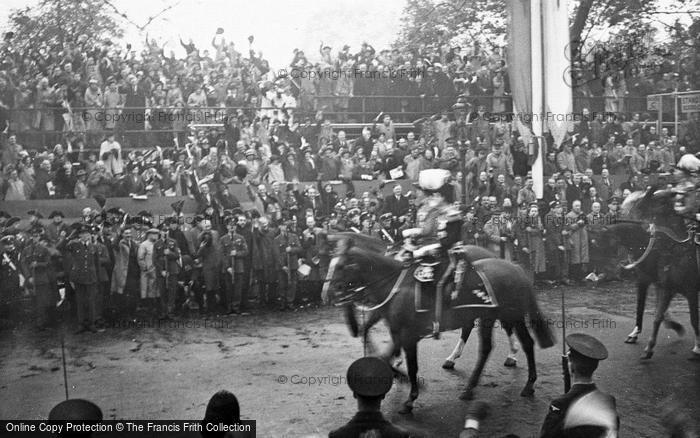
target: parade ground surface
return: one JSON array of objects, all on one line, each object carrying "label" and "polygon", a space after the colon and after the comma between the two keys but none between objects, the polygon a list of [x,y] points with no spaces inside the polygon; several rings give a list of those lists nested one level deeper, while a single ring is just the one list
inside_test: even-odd
[{"label": "parade ground surface", "polygon": [[[160,327],[134,327],[110,328],[99,334],[67,334],[65,340],[70,397],[91,399],[101,407],[108,419],[201,419],[210,396],[222,387],[238,395],[242,417],[257,420],[258,436],[269,437],[326,436],[329,431],[344,424],[355,412],[356,404],[343,379],[348,365],[363,354],[362,342],[350,336],[339,308],[320,308],[289,312],[166,322]],[[683,404],[691,418],[700,418],[700,362],[690,360],[693,342],[686,301],[677,296],[669,313],[684,325],[688,334],[682,338],[662,326],[655,356],[649,361],[639,360],[651,327],[655,294],[651,292],[642,336],[638,345],[623,344],[626,334],[632,329],[635,304],[634,284],[617,282],[598,286],[565,286],[568,331],[587,332],[604,341],[611,355],[595,372],[600,388],[616,396],[621,422],[621,436],[636,437],[665,436],[660,420],[669,396]],[[476,393],[478,399],[488,402],[492,413],[483,423],[483,436],[498,437],[512,432],[522,437],[537,436],[550,400],[562,393],[560,287],[547,287],[538,289],[539,300],[557,333],[558,346],[536,352],[539,377],[534,398],[519,397],[527,375],[524,353],[520,352],[516,369],[502,366],[509,347],[503,330],[495,330],[495,346]],[[60,330],[40,333],[24,326],[0,332],[0,419],[41,419],[65,396],[61,366]],[[395,384],[383,404],[383,412],[397,424],[428,437],[457,437],[469,405],[457,398],[475,362],[479,342],[474,332],[454,372],[444,371],[440,365],[458,341],[458,331],[445,333],[440,340],[425,339],[419,345],[419,376],[423,388],[411,417],[397,413],[408,394],[408,385]],[[380,323],[372,336],[378,345],[386,344],[386,326]]]}]

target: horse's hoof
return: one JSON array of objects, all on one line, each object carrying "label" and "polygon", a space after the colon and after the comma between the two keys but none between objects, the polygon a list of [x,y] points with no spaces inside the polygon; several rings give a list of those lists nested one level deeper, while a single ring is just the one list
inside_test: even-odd
[{"label": "horse's hoof", "polygon": [[532,397],[534,394],[534,388],[530,387],[526,387],[521,391],[520,396],[525,397]]},{"label": "horse's hoof", "polygon": [[509,357],[505,360],[504,365],[506,367],[516,367],[517,365],[517,360],[513,358]]},{"label": "horse's hoof", "polygon": [[628,344],[636,344],[638,339],[636,336],[628,336],[626,340],[624,342]]},{"label": "horse's hoof", "polygon": [[472,389],[465,389],[461,394],[459,398],[461,399],[459,400],[469,401],[473,400],[474,396],[473,391]]},{"label": "horse's hoof", "polygon": [[641,359],[646,360],[647,360],[651,359],[654,353],[653,351],[646,351],[641,355]]},{"label": "horse's hoof", "polygon": [[442,364],[442,368],[448,370],[453,370],[455,367],[455,362],[451,360],[444,360],[446,361]]}]

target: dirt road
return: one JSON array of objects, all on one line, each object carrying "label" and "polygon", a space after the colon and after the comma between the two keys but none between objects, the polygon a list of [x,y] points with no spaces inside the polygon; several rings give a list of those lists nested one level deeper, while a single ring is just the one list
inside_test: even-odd
[{"label": "dirt road", "polygon": [[[102,334],[65,335],[70,396],[90,399],[97,403],[110,419],[201,419],[209,397],[220,388],[229,389],[239,397],[243,417],[257,420],[259,437],[323,436],[349,419],[355,411],[355,402],[343,379],[348,365],[363,354],[361,341],[350,337],[338,308],[323,308],[296,312],[162,322],[143,321],[109,329]],[[607,345],[611,356],[597,370],[599,385],[617,398],[623,436],[644,437],[665,436],[659,421],[664,398],[672,396],[681,401],[693,418],[700,418],[700,362],[689,361],[693,338],[689,325],[687,303],[675,299],[671,312],[690,332],[683,339],[663,328],[656,354],[650,362],[638,359],[643,345],[627,345],[622,342],[632,327],[635,299],[632,284],[615,283],[599,287],[565,287],[568,331],[582,331],[598,337]],[[59,331],[38,333],[26,327],[0,331],[0,419],[42,419],[64,395]],[[516,369],[502,366],[509,346],[502,330],[495,331],[495,348],[477,390],[477,397],[490,403],[493,412],[483,425],[484,436],[502,436],[510,432],[525,437],[536,436],[550,400],[563,392],[560,360],[561,346],[536,352],[539,377],[533,399],[518,396],[527,377],[524,354],[519,353]],[[419,374],[423,387],[413,415],[408,418],[397,413],[409,390],[406,385],[395,384],[384,403],[384,412],[393,422],[430,437],[457,437],[468,405],[457,398],[474,363],[479,340],[471,339],[454,372],[446,372],[439,366],[457,342],[459,332],[449,332],[440,340],[423,340],[419,345]],[[538,291],[541,304],[560,336],[560,287]],[[373,337],[378,344],[387,342],[386,328],[381,323]],[[643,339],[649,334],[654,299],[650,299]]]}]

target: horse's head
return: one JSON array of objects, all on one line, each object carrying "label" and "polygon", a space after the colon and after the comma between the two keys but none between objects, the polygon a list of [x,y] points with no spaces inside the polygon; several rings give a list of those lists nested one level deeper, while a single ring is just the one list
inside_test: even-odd
[{"label": "horse's head", "polygon": [[668,226],[674,225],[679,219],[675,209],[676,198],[678,194],[675,190],[657,186],[652,186],[646,190],[632,193],[624,200],[621,209],[621,214],[624,219],[636,220]]},{"label": "horse's head", "polygon": [[333,294],[340,292],[354,291],[361,287],[369,285],[375,285],[400,270],[403,264],[394,260],[390,257],[383,255],[386,248],[385,244],[381,247],[373,245],[373,242],[367,241],[366,236],[350,233],[338,233],[328,235],[329,242],[334,243],[335,247],[323,288],[322,298],[325,303],[329,302]]},{"label": "horse's head", "polygon": [[335,244],[335,248],[330,262],[329,267],[324,283],[322,293],[322,299],[327,305],[331,298],[328,293],[334,294],[351,283],[355,279],[358,270],[353,261],[350,251],[354,244],[354,240],[346,234],[337,233],[339,234],[331,234],[327,236],[328,241]]}]

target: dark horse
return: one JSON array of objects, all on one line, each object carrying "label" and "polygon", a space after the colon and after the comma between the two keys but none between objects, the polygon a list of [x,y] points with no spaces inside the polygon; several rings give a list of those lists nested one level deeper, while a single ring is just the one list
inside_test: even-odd
[{"label": "dark horse", "polygon": [[[648,225],[635,221],[621,220],[601,228],[598,235],[593,231],[589,231],[589,235],[597,242],[601,254],[610,256],[609,264],[618,263],[617,250],[620,246],[625,249],[628,257],[628,263],[620,267],[626,270],[634,270],[636,277],[636,294],[637,302],[636,309],[635,326],[626,339],[625,343],[636,344],[643,327],[643,319],[648,292],[650,285],[655,284],[661,288],[659,266],[662,261],[662,252],[656,244],[659,238],[649,232]],[[684,327],[665,314],[664,319],[664,325],[676,331],[681,337],[684,333]]]},{"label": "dark horse", "polygon": [[[387,361],[398,350],[403,349],[406,359],[411,390],[402,412],[410,412],[419,392],[417,376],[417,345],[420,339],[429,333],[433,314],[416,312],[416,289],[411,273],[413,269],[406,269],[404,263],[356,245],[351,235],[337,238],[337,245],[326,282],[354,289],[354,299],[371,299],[376,305],[371,308],[387,321],[393,345],[384,357]],[[441,330],[445,331],[474,326],[475,321],[479,318],[480,349],[478,361],[461,398],[471,398],[492,347],[492,329],[497,320],[506,325],[513,327],[527,357],[528,367],[528,380],[520,395],[531,396],[534,392],[534,384],[537,378],[533,340],[528,330],[530,324],[541,348],[554,346],[554,338],[537,304],[532,286],[525,272],[518,266],[501,259],[489,258],[470,262],[467,257],[468,266],[464,274],[463,290],[471,291],[481,287],[483,275],[487,278],[499,305],[495,307],[471,307],[447,310],[443,316]],[[354,307],[347,307],[352,311],[350,316],[354,318]],[[354,321],[355,331],[358,324]]]},{"label": "dark horse", "polygon": [[[352,238],[354,245],[379,254],[388,255],[394,255],[400,249],[395,245],[389,245],[385,242],[377,238],[361,234],[350,232],[339,232],[334,234],[334,239],[337,240],[344,238]],[[442,367],[449,370],[454,369],[456,360],[462,355],[464,348],[472,330],[473,326],[461,327],[460,339],[451,353],[443,363]],[[509,367],[515,367],[517,364],[517,354],[518,350],[513,333],[513,327],[509,326],[503,326],[508,336],[510,352],[505,361],[504,366]],[[489,258],[498,258],[495,254],[484,248],[472,245],[463,246],[468,252],[471,261]],[[361,330],[366,343],[368,337],[368,332],[382,317],[381,311],[370,311],[367,316]],[[348,317],[348,322],[351,326],[351,332],[354,337],[358,336],[359,332],[357,325],[353,323],[352,319]],[[394,349],[394,358],[400,355],[400,349]],[[328,282],[324,286],[324,295],[327,295],[327,288]]]},{"label": "dark horse", "polygon": [[[679,293],[686,297],[689,307],[691,325],[695,334],[694,355],[700,355],[700,336],[698,324],[698,290],[700,290],[700,275],[698,269],[698,262],[694,240],[688,233],[684,218],[675,211],[675,192],[668,190],[656,190],[652,188],[629,196],[623,204],[623,211],[629,218],[647,221],[651,224],[647,238],[647,248],[636,264],[644,270],[649,279],[657,285],[657,304],[652,333],[642,357],[648,359],[652,357],[660,326],[675,294]],[[637,324],[641,329],[641,319],[644,309],[644,299],[638,299]],[[646,296],[646,289],[642,295]]]}]

